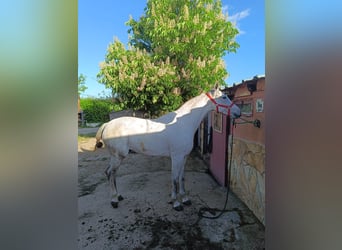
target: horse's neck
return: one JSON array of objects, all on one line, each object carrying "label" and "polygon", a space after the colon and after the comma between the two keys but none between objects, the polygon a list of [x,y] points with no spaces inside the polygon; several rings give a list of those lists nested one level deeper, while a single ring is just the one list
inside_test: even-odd
[{"label": "horse's neck", "polygon": [[205,94],[201,94],[201,95],[191,99],[180,107],[179,109],[175,111],[177,115],[176,116],[176,123],[184,125],[186,125],[186,128],[190,129],[195,131],[199,125],[200,123],[208,112],[213,109],[213,104],[208,99]]},{"label": "horse's neck", "polygon": [[183,116],[183,115],[191,112],[191,110],[205,106],[207,103],[207,99],[204,93],[200,95],[195,97],[189,100],[183,104],[180,108],[175,111],[177,115],[177,117]]}]

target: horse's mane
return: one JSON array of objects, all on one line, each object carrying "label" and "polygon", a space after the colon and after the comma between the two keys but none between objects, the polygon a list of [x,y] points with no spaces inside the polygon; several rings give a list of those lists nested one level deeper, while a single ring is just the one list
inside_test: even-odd
[{"label": "horse's mane", "polygon": [[[177,114],[181,114],[188,113],[194,106],[199,104],[199,99],[203,98],[203,95],[205,95],[205,93],[203,93],[199,95],[190,99],[187,101],[179,108],[175,111]],[[215,90],[210,90],[209,92],[213,97],[215,94]]]},{"label": "horse's mane", "polygon": [[[155,121],[164,123],[168,123],[176,121],[177,117],[184,116],[182,115],[187,114],[194,108],[192,107],[198,106],[199,103],[200,105],[200,101],[199,99],[203,98],[203,97],[205,93],[203,93],[190,99],[183,104],[176,110],[172,112],[167,113],[162,116],[155,119],[153,120]],[[210,96],[214,96],[215,92],[215,90],[211,90],[208,92],[212,95]],[[203,105],[205,104],[204,102]]]}]

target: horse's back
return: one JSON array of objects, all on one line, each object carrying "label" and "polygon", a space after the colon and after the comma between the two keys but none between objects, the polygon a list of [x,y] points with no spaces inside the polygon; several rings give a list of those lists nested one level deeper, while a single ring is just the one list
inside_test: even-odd
[{"label": "horse's back", "polygon": [[131,117],[121,117],[114,119],[109,122],[106,128],[106,135],[113,137],[129,135],[135,131],[136,130],[144,130],[146,126],[146,120],[141,118]]},{"label": "horse's back", "polygon": [[118,150],[120,154],[124,154],[130,149],[138,153],[141,153],[149,155],[168,155],[168,148],[167,141],[166,128],[165,124],[164,124],[147,119],[132,117],[121,117],[112,120],[108,123],[105,130],[103,134],[103,140],[110,150],[117,152]]}]

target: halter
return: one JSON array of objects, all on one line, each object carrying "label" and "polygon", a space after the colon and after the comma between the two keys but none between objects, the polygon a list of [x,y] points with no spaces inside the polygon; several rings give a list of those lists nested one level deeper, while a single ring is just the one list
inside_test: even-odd
[{"label": "halter", "polygon": [[209,93],[206,93],[206,96],[213,102],[216,107],[216,112],[218,112],[218,109],[219,107],[226,108],[228,112],[227,111],[228,115],[229,117],[230,115],[230,111],[231,109],[234,104],[231,100],[231,104],[230,105],[226,105],[217,103],[215,99],[213,98],[212,97]]}]

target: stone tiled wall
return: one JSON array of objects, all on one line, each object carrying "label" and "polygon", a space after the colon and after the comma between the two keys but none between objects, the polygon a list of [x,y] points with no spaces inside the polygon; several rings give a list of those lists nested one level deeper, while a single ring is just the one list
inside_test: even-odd
[{"label": "stone tiled wall", "polygon": [[234,138],[232,161],[231,178],[230,182],[233,192],[238,195],[241,200],[249,207],[261,222],[265,225],[265,149],[264,145],[259,144],[238,138]]}]

